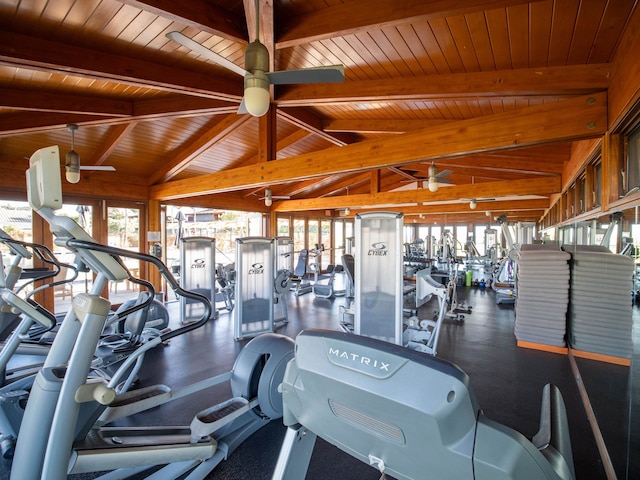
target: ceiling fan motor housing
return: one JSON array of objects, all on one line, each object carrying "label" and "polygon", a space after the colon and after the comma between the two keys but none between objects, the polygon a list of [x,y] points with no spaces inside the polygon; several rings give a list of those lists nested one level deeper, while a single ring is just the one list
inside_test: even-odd
[{"label": "ceiling fan motor housing", "polygon": [[269,71],[269,53],[267,49],[263,44],[256,40],[248,44],[245,51],[245,69],[254,75],[256,69],[263,72]]}]

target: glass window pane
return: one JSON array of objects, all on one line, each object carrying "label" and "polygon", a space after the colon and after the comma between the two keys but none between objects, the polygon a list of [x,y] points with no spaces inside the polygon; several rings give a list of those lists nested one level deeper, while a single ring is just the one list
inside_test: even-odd
[{"label": "glass window pane", "polygon": [[290,235],[290,224],[288,216],[287,218],[278,218],[277,221],[277,236],[289,237]]},{"label": "glass window pane", "polygon": [[294,229],[293,233],[294,247],[294,252],[299,252],[301,250],[306,248],[305,241],[305,219],[294,219]]},{"label": "glass window pane", "polygon": [[331,220],[322,220],[321,223],[320,241],[324,248],[322,255],[321,264],[325,270],[327,266],[332,263],[332,253],[331,232]]}]

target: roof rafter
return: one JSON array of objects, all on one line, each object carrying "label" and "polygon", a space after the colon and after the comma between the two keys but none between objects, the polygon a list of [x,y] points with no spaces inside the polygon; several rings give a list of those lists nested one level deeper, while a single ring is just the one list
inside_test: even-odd
[{"label": "roof rafter", "polygon": [[221,141],[229,135],[231,135],[237,128],[254,118],[248,115],[242,115],[230,114],[221,120],[216,118],[211,121],[205,133],[194,139],[192,141],[186,142],[184,148],[177,153],[173,159],[162,167],[156,170],[154,174],[150,176],[149,183],[151,185],[158,182],[169,180],[188,167],[190,163],[216,143]]},{"label": "roof rafter", "polygon": [[[403,78],[401,82],[396,78],[354,81],[346,81],[341,84],[315,84],[291,86],[277,90],[276,101],[279,106],[298,106],[304,104],[328,105],[349,102],[386,102],[411,100],[452,99],[500,96],[537,96],[581,95],[606,90],[610,80],[610,66],[606,64],[590,64],[494,71],[447,74]],[[460,85],[465,85],[464,89],[460,90]]]},{"label": "roof rafter", "polygon": [[221,75],[204,75],[202,71],[195,71],[140,59],[136,57],[119,55],[113,53],[71,43],[64,43],[27,34],[14,32],[0,28],[0,61],[13,66],[24,67],[67,74],[71,73],[82,76],[126,83],[133,85],[155,88],[170,92],[194,95],[239,103],[242,95],[242,83],[228,79]]},{"label": "roof rafter", "polygon": [[93,153],[94,161],[93,165],[102,165],[117,146],[137,124],[137,121],[132,121],[128,123],[113,126],[108,133],[107,137],[98,150]]},{"label": "roof rafter", "polygon": [[[365,141],[339,148],[332,148],[271,162],[264,162],[257,166],[247,166],[154,186],[151,190],[152,198],[162,200],[187,196],[226,191],[324,176],[342,172],[354,172],[390,166],[396,166],[420,160],[452,157],[467,153],[483,152],[571,139],[594,137],[605,133],[607,125],[606,94],[601,93],[550,104],[545,104],[448,124],[384,138]],[[551,120],[557,126],[552,131],[543,127]]]},{"label": "roof rafter", "polygon": [[561,181],[559,177],[538,179],[526,179],[511,181],[488,182],[469,185],[463,185],[441,188],[436,192],[432,192],[427,189],[409,190],[367,194],[347,195],[335,197],[326,197],[319,199],[293,200],[286,200],[274,203],[274,211],[300,211],[352,207],[363,207],[394,204],[407,205],[416,205],[422,202],[457,200],[461,198],[483,198],[490,197],[494,198],[518,195],[540,195],[556,193],[560,191]]}]

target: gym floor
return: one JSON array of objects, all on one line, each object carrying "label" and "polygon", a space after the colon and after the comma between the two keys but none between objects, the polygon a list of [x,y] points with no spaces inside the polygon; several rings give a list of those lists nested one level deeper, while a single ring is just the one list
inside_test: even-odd
[{"label": "gym floor", "polygon": [[[473,313],[465,316],[464,322],[445,320],[439,342],[438,357],[452,361],[468,374],[480,406],[487,417],[517,430],[530,438],[538,429],[541,396],[543,385],[550,382],[559,386],[567,407],[577,479],[606,479],[607,475],[578,390],[567,356],[517,347],[513,332],[514,306],[497,305],[493,290],[474,287],[458,288],[459,298],[473,307]],[[628,480],[640,478],[640,374],[640,307],[634,307],[634,333],[635,355],[631,368],[583,359],[576,360],[617,477]],[[139,376],[141,385],[164,383],[173,387],[179,387],[229,370],[242,346],[248,341],[234,342],[232,315],[222,310],[219,318],[198,330],[171,340],[169,345],[149,352]],[[214,479],[270,479],[276,462],[285,429],[280,421],[274,421],[252,436],[208,477]],[[309,293],[298,297],[288,294],[289,323],[277,331],[293,338],[304,328],[339,329],[339,308],[346,298],[320,299]],[[377,471],[318,439],[306,479],[378,480],[381,476]],[[228,398],[228,388],[218,387],[203,393],[160,407],[131,419],[131,424],[189,424],[194,413]],[[431,318],[437,299],[433,299],[420,309],[420,318]],[[2,480],[7,478],[10,466],[6,460],[0,471]],[[173,321],[178,321],[177,303],[169,305]],[[628,401],[632,389],[634,401],[632,405]],[[90,476],[70,476],[76,480]]]}]

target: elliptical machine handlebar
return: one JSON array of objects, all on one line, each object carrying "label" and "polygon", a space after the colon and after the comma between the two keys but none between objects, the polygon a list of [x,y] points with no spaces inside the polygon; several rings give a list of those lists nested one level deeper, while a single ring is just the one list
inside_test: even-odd
[{"label": "elliptical machine handlebar", "polygon": [[[84,249],[96,251],[109,254],[115,259],[128,271],[119,257],[125,257],[143,261],[155,265],[161,274],[167,281],[177,295],[188,297],[204,305],[204,312],[201,318],[197,321],[185,325],[177,329],[161,334],[159,338],[163,342],[175,337],[196,329],[206,324],[212,314],[213,310],[210,300],[206,296],[183,289],[178,283],[175,278],[165,264],[158,258],[151,255],[104,245],[98,243],[82,240],[70,239],[65,242],[68,247],[72,249]],[[129,314],[147,306],[147,300],[142,304],[131,308],[122,313]],[[148,300],[149,305],[153,299],[153,286],[149,283],[152,294]],[[140,280],[130,275],[133,280]],[[143,285],[148,286],[146,281]]]}]

